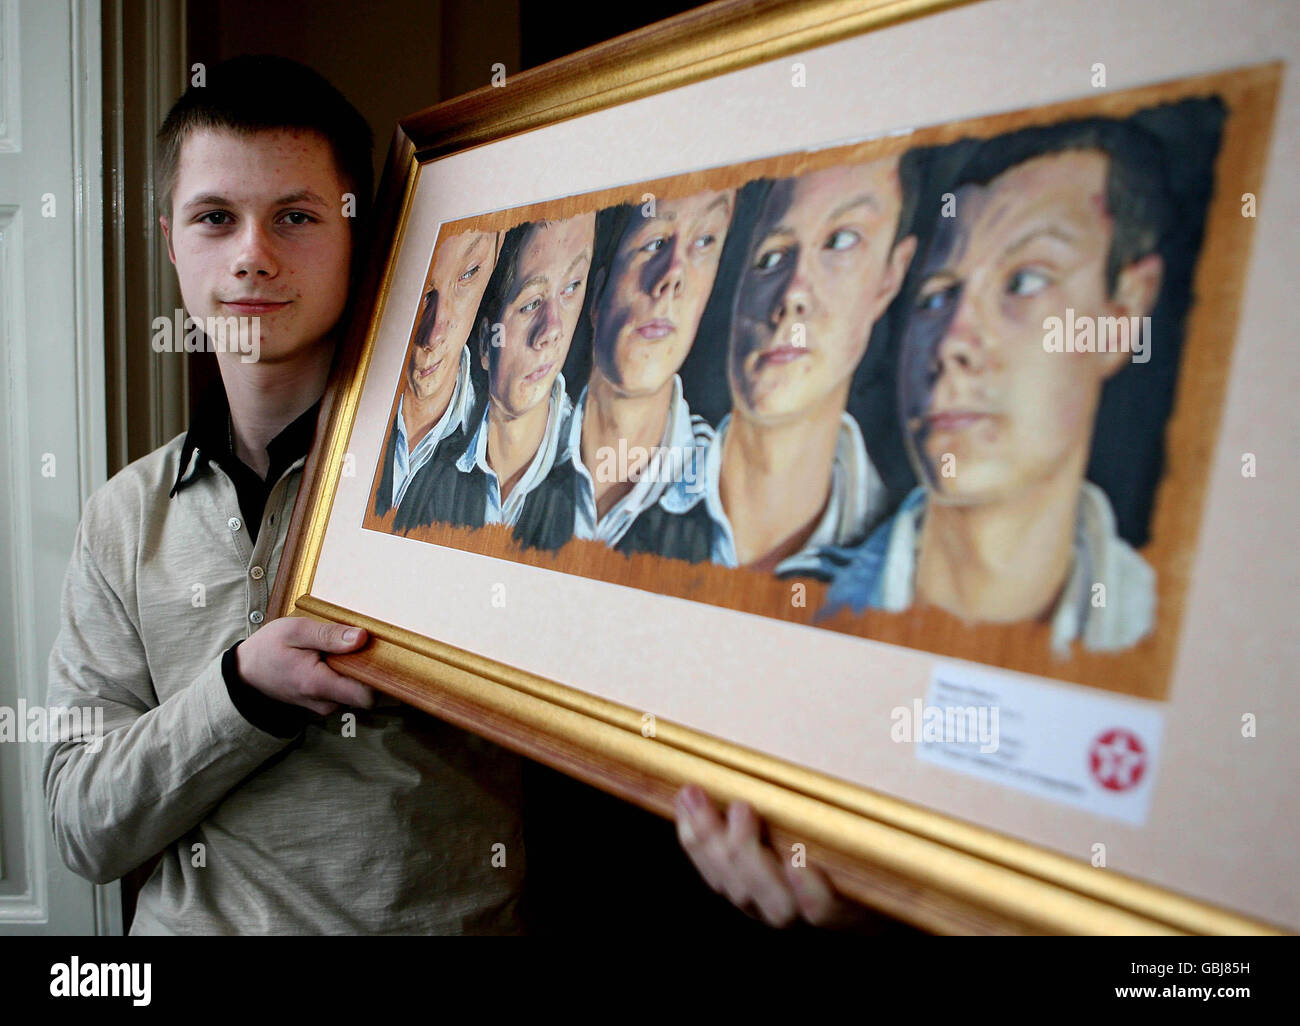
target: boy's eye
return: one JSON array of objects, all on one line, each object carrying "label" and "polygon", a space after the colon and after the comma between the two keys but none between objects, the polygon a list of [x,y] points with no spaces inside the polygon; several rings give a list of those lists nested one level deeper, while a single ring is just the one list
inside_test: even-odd
[{"label": "boy's eye", "polygon": [[458,280],[459,282],[464,283],[469,281],[477,274],[480,269],[481,265],[476,265],[461,274]]},{"label": "boy's eye", "polygon": [[934,288],[921,294],[916,301],[916,309],[925,312],[933,312],[941,310],[946,307],[957,289],[957,285],[949,285]]},{"label": "boy's eye", "polygon": [[199,216],[197,220],[200,223],[215,225],[227,224],[230,223],[230,215],[224,211],[211,211]]},{"label": "boy's eye", "polygon": [[284,219],[289,223],[296,226],[304,225],[315,222],[317,219],[303,211],[291,211],[284,214]]},{"label": "boy's eye", "polygon": [[837,229],[826,239],[825,248],[829,250],[840,251],[851,248],[861,241],[862,237],[858,232],[850,229]]},{"label": "boy's eye", "polygon": [[1051,284],[1050,278],[1042,272],[1034,269],[1022,269],[1013,273],[1008,280],[1006,290],[1009,295],[1022,296],[1029,296],[1039,294]]}]

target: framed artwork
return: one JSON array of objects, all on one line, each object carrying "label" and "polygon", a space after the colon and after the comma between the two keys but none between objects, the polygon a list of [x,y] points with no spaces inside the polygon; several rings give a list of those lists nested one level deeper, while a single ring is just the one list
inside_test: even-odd
[{"label": "framed artwork", "polygon": [[1300,144],[1300,118],[1278,100],[1300,27],[1270,4],[1242,14],[1151,0],[1126,7],[1129,27],[1094,17],[1083,0],[950,3],[717,3],[404,119],[390,149],[371,268],[333,381],[277,582],[277,610],[365,626],[374,640],[337,667],[395,696],[664,815],[683,782],[755,805],[779,850],[824,867],[847,893],[928,928],[980,932],[1247,932],[1300,928],[1294,821],[1297,737],[1282,704],[1292,682],[1295,490],[1287,487],[1285,443],[1300,441],[1282,384],[1298,367],[1283,331],[1296,202],[1277,185]]}]

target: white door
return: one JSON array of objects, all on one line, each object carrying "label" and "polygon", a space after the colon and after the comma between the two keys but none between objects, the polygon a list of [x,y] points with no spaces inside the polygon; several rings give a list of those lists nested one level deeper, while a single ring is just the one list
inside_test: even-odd
[{"label": "white door", "polygon": [[97,888],[64,868],[50,836],[42,785],[43,742],[26,737],[44,704],[47,660],[57,632],[61,586],[83,502],[105,476],[101,149],[100,4],[92,0],[0,0],[0,714],[6,711],[22,740],[0,742],[0,934],[78,934],[122,932],[118,886]]}]

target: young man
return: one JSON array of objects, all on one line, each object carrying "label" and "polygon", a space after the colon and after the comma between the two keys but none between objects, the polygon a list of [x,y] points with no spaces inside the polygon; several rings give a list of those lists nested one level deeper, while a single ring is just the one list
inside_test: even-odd
[{"label": "young man", "polygon": [[891,157],[863,164],[838,166],[775,182],[760,216],[750,257],[738,289],[729,347],[728,376],[734,408],[720,424],[706,459],[704,497],[713,528],[711,551],[713,562],[796,575],[816,568],[816,547],[858,541],[883,513],[884,487],[866,452],[858,425],[845,409],[854,372],[865,353],[874,325],[899,291],[917,242],[902,219],[910,190],[901,179],[899,158]]},{"label": "young man", "polygon": [[598,247],[610,254],[594,272],[591,308],[593,367],[566,431],[567,452],[573,468],[576,500],[574,536],[618,546],[634,523],[656,533],[645,514],[675,489],[698,489],[704,454],[714,434],[703,418],[692,415],[683,395],[679,370],[690,351],[714,283],[735,200],[735,190],[726,189],[657,202],[651,217],[632,204],[602,210],[597,220]]},{"label": "young man", "polygon": [[[117,474],[86,505],[65,584],[62,626],[50,659],[49,704],[102,707],[105,736],[52,741],[45,761],[45,788],[55,841],[69,867],[97,883],[113,881],[162,853],[139,897],[132,933],[374,933],[515,931],[522,867],[519,758],[402,704],[380,697],[325,665],[323,654],[356,650],[365,632],[292,618],[265,623],[265,612],[348,291],[353,226],[342,214],[348,195],[362,211],[370,196],[369,130],[354,109],[320,77],[289,61],[247,57],[210,70],[206,87],[189,90],[168,116],[160,136],[164,228],[189,314],[261,318],[261,363],[243,364],[236,353],[221,359],[222,386],[196,416],[189,432]],[[740,870],[764,855],[755,825],[717,855],[715,830],[702,818],[692,828],[697,857],[744,901],[758,893]],[[810,917],[824,916],[834,901],[821,878],[805,873],[798,882],[819,889]],[[763,907],[794,915],[793,889],[780,907],[764,888]],[[344,705],[356,728],[343,731]],[[492,864],[503,843],[507,864]]]},{"label": "young man", "polygon": [[[518,758],[429,717],[384,699],[326,667],[321,655],[359,648],[364,633],[292,618],[263,622],[348,291],[354,226],[342,213],[349,194],[362,211],[370,199],[370,132],[364,121],[330,85],[300,66],[270,58],[248,58],[210,69],[207,86],[186,92],[160,131],[164,229],[189,315],[261,318],[261,361],[218,353],[222,383],[196,415],[189,432],[117,475],[87,503],[66,581],[62,627],[50,661],[50,703],[103,707],[106,733],[99,751],[68,740],[50,746],[45,780],[54,836],[68,865],[98,883],[116,879],[161,852],[161,861],[140,892],[132,933],[269,933],[506,932],[516,931],[522,860],[491,866],[492,844],[521,855]],[[344,707],[356,718],[355,733],[341,729]]]},{"label": "young man", "polygon": [[375,511],[380,517],[400,504],[413,478],[433,457],[442,441],[467,425],[476,400],[467,345],[479,304],[496,261],[499,240],[498,233],[471,231],[453,237],[438,247],[426,292],[423,310],[411,341],[401,395],[386,447]]},{"label": "young man", "polygon": [[[1160,147],[1135,126],[1120,121],[1087,121],[1027,130],[985,143],[956,182],[957,217],[941,221],[924,263],[919,293],[905,330],[900,392],[910,454],[922,483],[893,516],[858,550],[831,550],[823,555],[835,574],[826,608],[903,610],[915,603],[936,605],[968,620],[994,622],[1041,621],[1050,624],[1053,648],[1065,656],[1076,639],[1093,651],[1129,647],[1151,631],[1154,620],[1154,574],[1117,532],[1106,494],[1084,479],[1102,387],[1141,347],[1139,338],[1106,340],[1117,317],[1140,324],[1153,308],[1161,287],[1162,261],[1158,248],[1167,214]],[[1044,344],[1051,318],[1068,316],[1073,323],[1094,322],[1102,332],[1100,351],[1060,352]]]}]

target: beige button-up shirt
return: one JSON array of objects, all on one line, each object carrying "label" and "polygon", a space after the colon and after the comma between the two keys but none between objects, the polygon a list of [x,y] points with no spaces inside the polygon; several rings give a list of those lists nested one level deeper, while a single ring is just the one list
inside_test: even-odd
[{"label": "beige button-up shirt", "polygon": [[255,545],[242,519],[235,484],[214,461],[209,472],[197,452],[187,466],[188,486],[167,497],[179,473],[184,437],[127,467],[91,497],[81,521],[64,588],[61,628],[49,662],[49,705],[102,709],[104,737],[52,740],[45,759],[45,790],[56,844],[70,868],[97,883],[115,880],[162,851],[162,860],[140,892],[132,934],[518,932],[517,905],[522,886],[521,761],[503,749],[378,694],[374,710],[346,709],[312,723],[295,738],[274,737],[248,722],[232,703],[221,670],[222,652],[262,624],[302,472],[303,459],[292,464],[270,491]]}]

